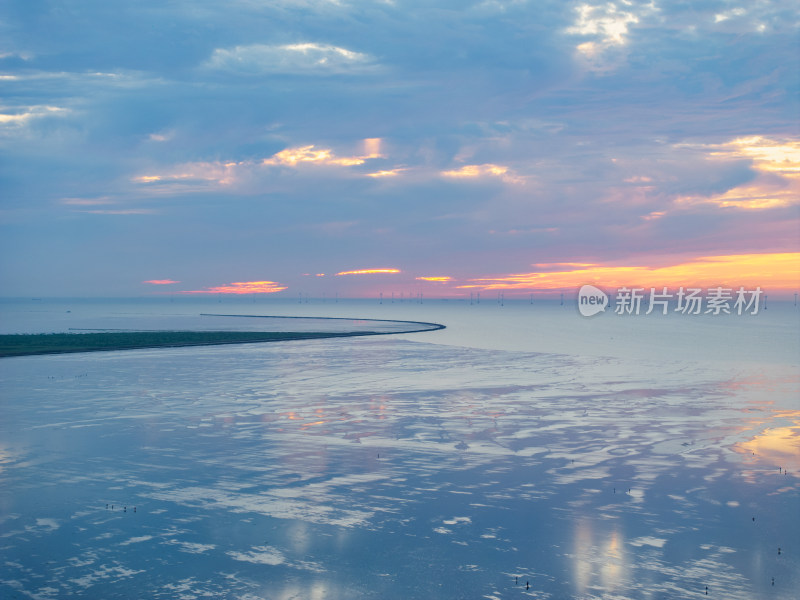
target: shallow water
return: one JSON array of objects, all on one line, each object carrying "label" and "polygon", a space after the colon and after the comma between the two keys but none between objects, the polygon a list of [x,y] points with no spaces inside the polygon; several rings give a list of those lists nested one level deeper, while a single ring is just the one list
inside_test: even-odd
[{"label": "shallow water", "polygon": [[[439,321],[449,326],[443,331],[373,338],[0,359],[0,548],[0,597],[296,598],[667,598],[706,595],[728,598],[791,598],[800,585],[800,383],[790,337],[776,337],[780,352],[763,352],[750,324],[731,320],[732,334],[715,321],[664,324],[657,321],[586,321],[553,305],[535,317],[521,304],[507,311],[436,305],[269,306],[281,312]],[[149,317],[197,318],[196,305],[122,312],[116,304],[85,309],[80,321],[95,324],[113,314],[125,327]],[[657,344],[635,341],[653,333],[683,328],[706,340],[706,360],[688,359],[668,337]],[[741,336],[759,356],[751,362],[735,347],[713,351],[720,338]],[[535,352],[547,339],[562,353]],[[617,349],[600,335],[614,336],[626,342]],[[253,307],[241,304],[225,307],[241,312]]]}]

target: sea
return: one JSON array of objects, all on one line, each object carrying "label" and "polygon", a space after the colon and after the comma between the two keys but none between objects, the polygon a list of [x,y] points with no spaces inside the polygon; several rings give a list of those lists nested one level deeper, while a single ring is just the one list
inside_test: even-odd
[{"label": "sea", "polygon": [[[771,302],[753,314],[617,313],[611,309],[586,318],[573,300],[288,299],[229,297],[0,300],[0,333],[202,329],[219,330],[375,332],[383,335],[265,343],[0,358],[0,598],[321,600],[370,599],[626,599],[653,598],[795,599],[800,589],[800,308],[793,302]],[[436,331],[418,322],[445,325]]]}]

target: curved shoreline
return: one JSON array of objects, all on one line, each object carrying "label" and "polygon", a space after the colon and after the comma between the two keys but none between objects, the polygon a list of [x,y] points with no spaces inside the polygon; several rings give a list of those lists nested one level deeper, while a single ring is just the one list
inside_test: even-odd
[{"label": "curved shoreline", "polygon": [[[175,348],[185,347],[278,342],[347,337],[357,337],[433,331],[446,327],[440,324],[404,321],[396,321],[401,323],[418,324],[427,327],[405,331],[296,332],[208,331],[109,331],[85,333],[0,334],[0,358],[55,354],[142,349]],[[312,318],[332,319],[332,317],[272,317],[277,318]],[[213,315],[218,316],[252,316],[248,315]]]}]

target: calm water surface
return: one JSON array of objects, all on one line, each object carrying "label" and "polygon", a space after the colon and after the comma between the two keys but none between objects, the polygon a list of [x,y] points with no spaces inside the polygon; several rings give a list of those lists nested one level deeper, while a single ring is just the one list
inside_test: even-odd
[{"label": "calm water surface", "polygon": [[71,328],[264,328],[264,320],[199,316],[201,312],[435,321],[449,326],[443,331],[389,336],[234,346],[10,358],[0,362],[0,598],[239,598],[243,599],[456,598],[687,598],[708,596],[720,598],[793,598],[800,587],[800,341],[797,309],[787,304],[752,317],[583,317],[559,304],[371,303],[52,302],[0,304],[0,331],[62,331]]}]

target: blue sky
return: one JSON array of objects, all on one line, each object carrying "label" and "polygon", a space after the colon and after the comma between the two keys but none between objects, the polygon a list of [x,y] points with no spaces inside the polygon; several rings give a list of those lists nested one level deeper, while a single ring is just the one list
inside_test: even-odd
[{"label": "blue sky", "polygon": [[[486,1],[480,2],[183,0],[138,2],[3,0],[0,13],[0,296],[131,296],[154,293],[280,290],[284,294],[373,295],[376,291],[454,295],[482,289],[500,289],[516,275],[509,293],[558,287],[577,269],[583,278],[612,269],[676,269],[688,277],[693,266],[721,260],[757,265],[766,282],[796,278],[800,241],[800,132],[798,128],[800,13],[792,3],[767,1],[653,2]],[[336,275],[368,269],[393,269],[390,273]]]}]

